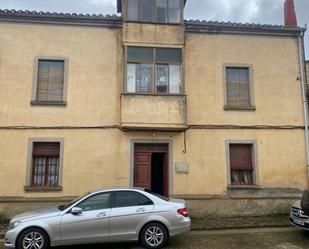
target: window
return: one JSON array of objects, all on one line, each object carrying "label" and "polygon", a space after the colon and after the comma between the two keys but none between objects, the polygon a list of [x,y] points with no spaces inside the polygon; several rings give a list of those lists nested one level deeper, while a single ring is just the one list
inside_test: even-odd
[{"label": "window", "polygon": [[63,104],[66,100],[66,90],[67,80],[66,76],[67,72],[67,59],[37,59],[35,71],[35,75],[34,79],[32,99],[31,104]]},{"label": "window", "polygon": [[32,172],[31,187],[57,187],[59,183],[59,173],[60,151],[60,143],[56,143],[48,142],[44,143],[40,142],[33,143],[32,161],[33,165],[32,168]]},{"label": "window", "polygon": [[181,85],[182,55],[181,49],[171,48],[155,48],[133,47],[127,47],[127,93],[146,93],[169,94],[178,94],[182,92]]},{"label": "window", "polygon": [[97,194],[88,198],[77,205],[75,206],[81,208],[83,212],[88,211],[92,211],[97,210],[106,209],[110,208],[110,193],[100,193],[102,194]]},{"label": "window", "polygon": [[131,191],[118,191],[114,193],[114,203],[113,207],[117,208],[124,207],[136,206],[153,205],[153,202],[145,196],[139,193]]},{"label": "window", "polygon": [[229,147],[230,168],[231,184],[234,185],[253,185],[253,169],[254,171],[253,164],[253,149],[252,151],[253,145],[251,144],[230,144]]},{"label": "window", "polygon": [[251,71],[249,67],[225,67],[226,85],[226,106],[228,110],[229,106],[231,108],[239,109],[244,108],[244,109],[252,107],[251,91],[250,78],[250,71]]},{"label": "window", "polygon": [[181,23],[181,10],[182,10],[181,6],[182,0],[127,0],[127,20],[130,21],[144,22],[165,23]]}]

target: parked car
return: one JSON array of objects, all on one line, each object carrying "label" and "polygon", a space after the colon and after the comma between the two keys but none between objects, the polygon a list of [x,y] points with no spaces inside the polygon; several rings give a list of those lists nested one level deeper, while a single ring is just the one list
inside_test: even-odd
[{"label": "parked car", "polygon": [[170,237],[181,234],[186,233],[190,231],[191,223],[185,204],[185,200],[175,199],[168,199],[141,189],[110,189],[89,193],[67,204],[50,209],[18,215],[12,218],[5,236],[5,245],[7,248],[30,249],[44,249],[55,246],[112,242],[139,241],[142,246],[148,248],[160,248],[164,246]]},{"label": "parked car", "polygon": [[296,201],[292,207],[290,214],[290,219],[291,223],[293,226],[307,230],[309,230],[309,216],[305,214],[301,207],[301,201]]}]

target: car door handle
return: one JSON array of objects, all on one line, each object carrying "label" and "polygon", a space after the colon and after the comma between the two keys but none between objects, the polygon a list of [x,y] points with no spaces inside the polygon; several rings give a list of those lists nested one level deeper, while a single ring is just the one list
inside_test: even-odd
[{"label": "car door handle", "polygon": [[142,213],[146,211],[145,208],[140,208],[135,211],[138,213]]},{"label": "car door handle", "polygon": [[103,213],[100,213],[96,216],[99,218],[106,217],[107,215],[107,213],[105,212],[101,212]]}]

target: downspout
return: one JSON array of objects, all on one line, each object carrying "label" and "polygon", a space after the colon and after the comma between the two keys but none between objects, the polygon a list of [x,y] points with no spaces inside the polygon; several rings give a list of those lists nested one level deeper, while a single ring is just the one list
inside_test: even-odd
[{"label": "downspout", "polygon": [[305,80],[306,82],[305,75],[305,67],[304,48],[304,31],[301,31],[301,33],[298,38],[299,56],[300,71],[301,81],[302,99],[303,105],[304,119],[305,133],[306,153],[307,164],[307,168],[308,180],[309,178],[309,147],[308,128],[308,104],[306,96],[306,85]]}]

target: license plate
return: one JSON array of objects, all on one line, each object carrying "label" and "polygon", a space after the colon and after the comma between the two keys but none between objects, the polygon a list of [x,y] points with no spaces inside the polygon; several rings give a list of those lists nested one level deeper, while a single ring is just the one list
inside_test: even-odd
[{"label": "license plate", "polygon": [[298,225],[304,226],[304,221],[299,220],[297,219],[293,219],[293,222]]}]

